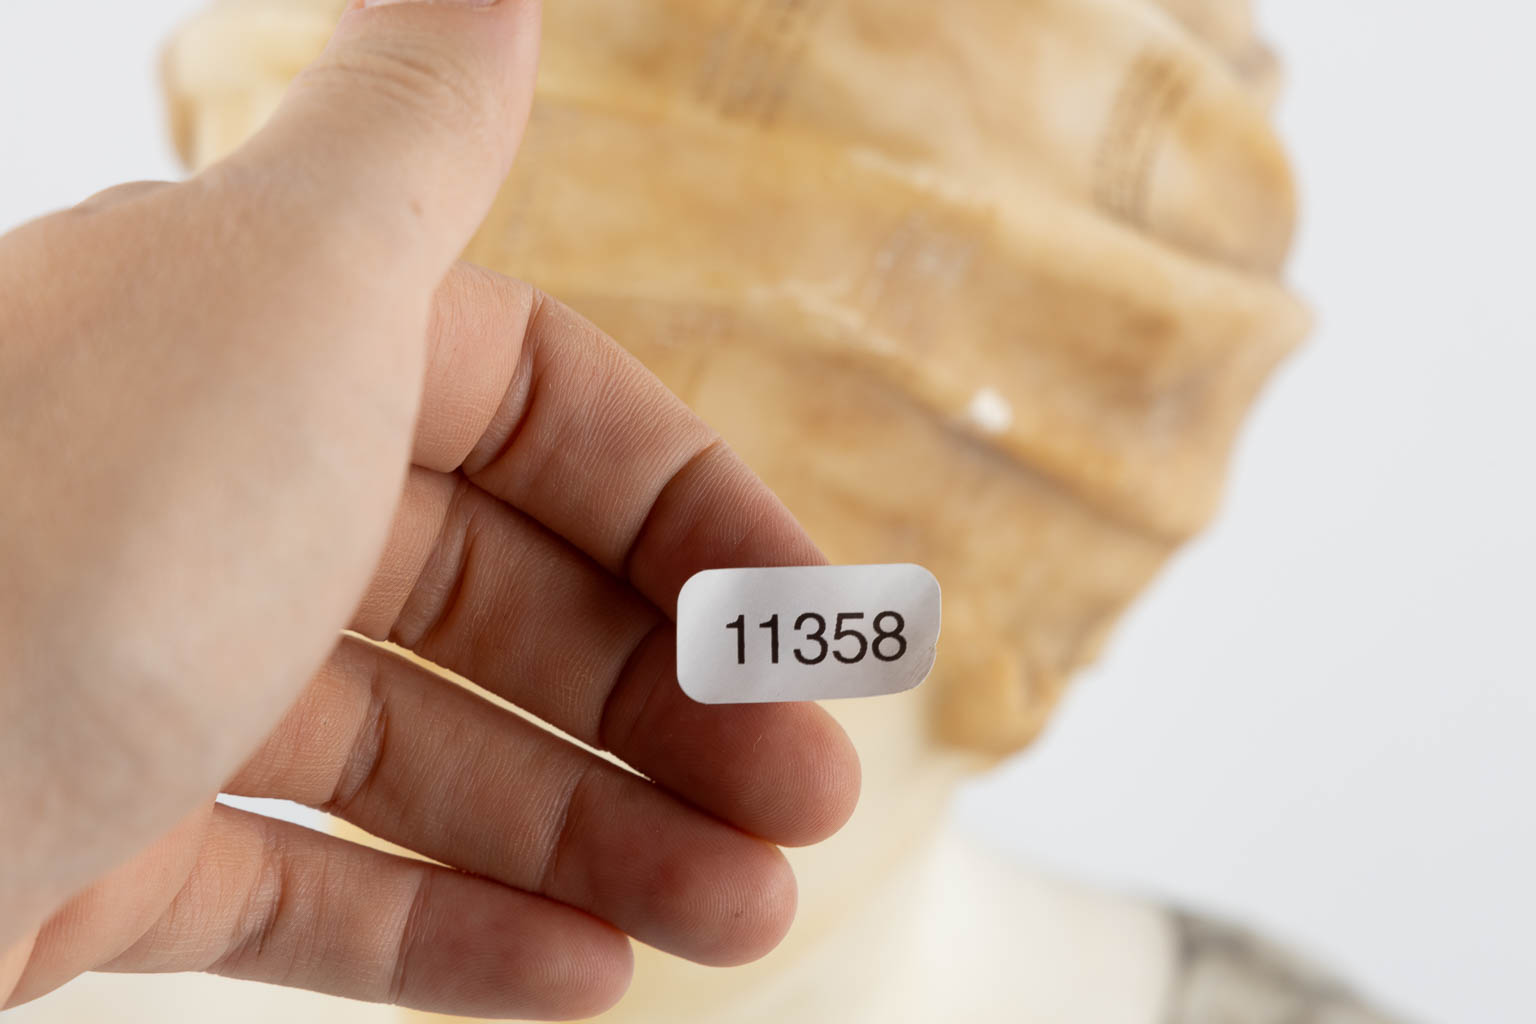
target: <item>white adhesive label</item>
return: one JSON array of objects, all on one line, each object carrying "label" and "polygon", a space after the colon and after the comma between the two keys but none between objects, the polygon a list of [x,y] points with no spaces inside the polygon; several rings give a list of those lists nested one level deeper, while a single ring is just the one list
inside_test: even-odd
[{"label": "white adhesive label", "polygon": [[694,700],[708,704],[808,701],[892,694],[912,689],[926,678],[934,665],[941,624],[941,593],[938,581],[926,568],[910,564],[705,570],[690,579],[679,594],[677,613],[677,670],[682,689]]}]

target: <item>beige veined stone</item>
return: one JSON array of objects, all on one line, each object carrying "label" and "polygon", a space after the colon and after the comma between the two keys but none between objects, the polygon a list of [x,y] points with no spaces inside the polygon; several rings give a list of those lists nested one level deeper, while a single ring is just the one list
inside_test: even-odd
[{"label": "beige veined stone", "polygon": [[[935,678],[924,690],[936,734],[950,744],[995,755],[1015,749],[1037,733],[1070,673],[1092,659],[1115,618],[1216,507],[1232,440],[1265,376],[1306,331],[1308,317],[1276,277],[1292,232],[1293,196],[1286,160],[1267,123],[1246,6],[1205,0],[977,0],[940,4],[900,0],[563,0],[549,5],[538,102],[519,164],[466,255],[542,286],[583,312],[635,352],[745,454],[838,562],[920,560],[945,584],[947,624]],[[166,55],[166,74],[178,144],[194,166],[215,159],[255,129],[292,75],[317,53],[340,6],[335,0],[222,0],[180,34]]]}]

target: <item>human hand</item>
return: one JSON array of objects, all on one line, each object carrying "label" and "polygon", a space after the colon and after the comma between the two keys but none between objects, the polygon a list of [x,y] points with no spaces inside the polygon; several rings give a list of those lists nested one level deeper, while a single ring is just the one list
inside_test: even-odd
[{"label": "human hand", "polygon": [[[794,881],[775,844],[813,843],[839,828],[857,797],[857,760],[838,726],[814,705],[707,707],[689,702],[675,683],[670,615],[681,582],[707,566],[812,563],[819,555],[785,510],[711,432],[614,343],[533,288],[454,262],[507,172],[529,109],[537,45],[537,3],[395,4],[346,14],[326,55],[302,77],[268,127],[237,155],[182,185],[127,185],[0,238],[0,573],[0,1007],[36,998],[81,972],[205,970],[432,1010],[487,1016],[585,1016],[611,1005],[628,982],[629,936],[706,964],[742,963],[773,947],[793,915]],[[391,855],[212,803],[216,791],[298,799],[449,867]],[[379,647],[337,637],[347,626],[449,667],[644,774],[626,772]]]}]

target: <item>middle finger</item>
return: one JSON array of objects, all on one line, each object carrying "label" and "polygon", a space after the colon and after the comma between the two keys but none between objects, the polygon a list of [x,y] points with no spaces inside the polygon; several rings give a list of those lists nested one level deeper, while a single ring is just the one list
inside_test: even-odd
[{"label": "middle finger", "polygon": [[411,474],[383,561],[353,626],[374,639],[388,639],[475,682],[593,747],[604,749],[694,804],[751,833],[787,846],[815,842],[837,830],[853,810],[858,788],[858,759],[839,725],[813,704],[706,706],[688,699],[677,682],[672,622],[625,583],[535,521],[469,483],[463,476],[416,469]]}]

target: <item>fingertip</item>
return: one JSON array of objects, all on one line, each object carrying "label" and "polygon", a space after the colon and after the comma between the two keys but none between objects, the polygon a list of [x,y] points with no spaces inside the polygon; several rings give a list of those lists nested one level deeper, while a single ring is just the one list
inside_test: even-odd
[{"label": "fingertip", "polygon": [[684,959],[709,967],[732,967],[758,960],[781,942],[792,924],[798,901],[797,883],[787,859],[778,846],[701,818],[690,835],[673,845],[666,855],[643,867],[633,881],[644,894],[621,924],[640,941]]},{"label": "fingertip", "polygon": [[715,941],[703,945],[689,958],[707,966],[722,967],[740,966],[760,959],[778,946],[792,927],[798,905],[798,884],[788,860],[780,849],[768,842],[752,840],[753,853],[742,857],[733,878],[723,879],[719,891],[722,916],[718,923]]},{"label": "fingertip", "polygon": [[716,728],[708,763],[715,777],[690,779],[690,796],[739,828],[782,847],[804,847],[828,839],[844,826],[856,808],[861,786],[861,768],[857,752],[840,724],[820,706],[809,703],[733,707],[725,710],[730,719]]},{"label": "fingertip", "polygon": [[632,546],[626,566],[630,580],[638,590],[669,614],[675,614],[677,596],[685,582],[699,571],[718,568],[823,565],[828,561],[787,507],[736,452],[724,443],[715,443],[672,477],[655,501],[644,527]]},{"label": "fingertip", "polygon": [[827,840],[843,828],[856,810],[861,791],[862,769],[857,751],[844,729],[829,713],[815,705],[805,705],[807,722],[802,728],[808,738],[802,751],[794,785],[798,813],[789,817],[767,837],[782,846],[803,847]]},{"label": "fingertip", "polygon": [[[399,1004],[421,1010],[529,1020],[569,1020],[593,1017],[613,1007],[625,995],[632,980],[634,960],[630,939],[611,925],[583,911],[520,891],[482,888],[479,907],[461,906],[457,920],[447,923],[410,962],[411,980],[398,995]],[[474,878],[465,882],[480,888],[488,884]]]},{"label": "fingertip", "polygon": [[626,994],[632,982],[634,969],[634,952],[629,938],[616,928],[595,918],[590,918],[591,928],[564,949],[552,948],[546,952],[547,973],[542,985],[548,1003],[540,1019],[551,1020],[585,1019],[601,1015],[616,1006]]},{"label": "fingertip", "polygon": [[856,749],[836,718],[815,703],[704,705],[689,699],[675,680],[671,632],[667,631],[639,650],[630,663],[629,676],[613,694],[603,740],[607,747],[660,785],[739,830],[782,846],[804,846],[825,840],[844,827],[856,808],[861,788],[861,766]]},{"label": "fingertip", "polygon": [[744,963],[759,959],[777,947],[787,935],[793,924],[798,908],[798,883],[791,866],[781,850],[770,845],[773,866],[767,873],[761,898],[762,925],[755,944],[748,944],[743,947]]}]

